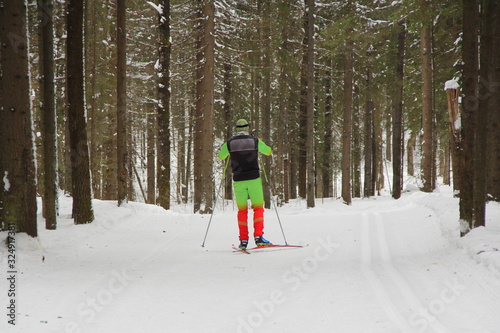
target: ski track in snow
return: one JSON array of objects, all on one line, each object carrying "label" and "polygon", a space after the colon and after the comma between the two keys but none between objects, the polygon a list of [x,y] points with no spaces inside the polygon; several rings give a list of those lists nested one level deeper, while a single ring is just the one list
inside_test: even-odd
[{"label": "ski track in snow", "polygon": [[[411,332],[413,329],[409,324],[407,319],[403,317],[398,309],[406,307],[397,304],[403,303],[412,311],[425,308],[413,290],[405,279],[393,264],[385,233],[384,226],[380,213],[375,213],[371,215],[363,214],[362,229],[363,254],[362,263],[362,269],[364,274],[368,279],[373,291],[376,295],[388,316],[402,332]],[[388,277],[389,282],[383,283],[377,276],[377,270],[372,263],[373,254],[378,252],[380,263],[379,267]],[[443,333],[450,332],[437,320],[430,322],[430,326],[434,332]],[[391,297],[402,297],[402,301],[397,302],[392,300],[388,290],[393,290],[392,294],[398,294],[400,295]],[[375,223],[369,223],[369,217],[374,217]],[[370,224],[374,230],[370,231]],[[374,247],[378,244],[378,249]]]},{"label": "ski track in snow", "polygon": [[[407,198],[396,201],[384,198],[375,200],[357,200],[349,207],[331,201],[310,210],[290,205],[279,210],[289,244],[310,245],[304,248],[266,249],[248,255],[232,252],[231,245],[237,238],[236,213],[230,205],[226,211],[216,211],[204,249],[200,247],[210,217],[161,210],[157,207],[133,203],[117,209],[113,203],[96,201],[96,222],[81,227],[62,222],[57,232],[41,230],[40,247],[19,249],[20,264],[24,265],[23,274],[19,275],[18,324],[15,329],[0,322],[0,332],[90,332],[196,332],[283,333],[306,332],[405,333],[500,333],[500,282],[486,267],[478,264],[443,235],[439,215]],[[281,232],[273,212],[266,211],[266,237],[280,244]],[[0,274],[0,293],[5,289],[4,276]]]}]

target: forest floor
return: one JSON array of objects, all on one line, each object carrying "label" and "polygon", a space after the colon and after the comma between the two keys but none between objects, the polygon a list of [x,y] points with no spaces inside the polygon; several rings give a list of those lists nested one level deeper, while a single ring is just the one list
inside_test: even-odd
[{"label": "forest floor", "polygon": [[[210,215],[192,215],[190,206],[177,206],[169,212],[155,206],[131,202],[120,208],[113,202],[94,200],[95,221],[87,225],[74,225],[70,219],[71,198],[61,196],[59,225],[56,231],[44,230],[44,219],[39,214],[39,238],[35,240],[16,234],[16,252],[15,297],[7,297],[10,283],[7,265],[7,249],[2,241],[0,283],[1,303],[0,332],[134,332],[215,332],[270,332],[361,332],[365,333],[436,332],[498,333],[500,329],[500,204],[490,202],[487,207],[487,227],[475,229],[464,238],[459,238],[458,219],[458,202],[449,187],[440,187],[435,193],[405,192],[400,200],[394,200],[387,194],[369,199],[355,199],[350,207],[335,199],[317,200],[316,208],[306,209],[304,200],[295,200],[278,209],[287,243],[307,246],[300,248],[269,248],[249,255],[232,251],[231,244],[238,244],[236,210],[232,202],[226,202],[215,211],[205,246],[201,247]],[[266,238],[277,244],[285,242],[274,209],[266,210]],[[9,302],[13,299],[16,305],[15,326],[9,324]],[[3,242],[7,233],[0,233]]]}]

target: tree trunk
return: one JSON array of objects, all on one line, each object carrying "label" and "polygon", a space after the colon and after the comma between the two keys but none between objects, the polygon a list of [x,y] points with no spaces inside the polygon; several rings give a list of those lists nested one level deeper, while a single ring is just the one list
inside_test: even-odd
[{"label": "tree trunk", "polygon": [[72,175],[73,215],[75,224],[85,224],[93,221],[94,217],[91,200],[91,191],[89,161],[89,156],[85,112],[84,87],[83,46],[83,1],[69,0],[67,4],[67,20],[68,24],[67,39],[67,88],[68,110],[68,120],[70,128],[71,165]]},{"label": "tree trunk", "polygon": [[449,122],[449,145],[451,148],[453,171],[454,169],[454,192],[459,192],[462,186],[462,176],[461,171],[462,167],[460,164],[460,153],[462,150],[462,145],[460,135],[460,128],[457,128],[457,122],[459,118],[459,107],[458,109],[459,101],[458,103],[459,95],[459,89],[451,88],[446,90],[448,106]]},{"label": "tree trunk", "polygon": [[298,154],[298,173],[297,177],[298,187],[298,196],[302,198],[307,198],[307,145],[308,127],[307,110],[308,78],[307,67],[308,69],[308,46],[309,42],[308,37],[309,24],[306,13],[303,18],[303,26],[304,36],[302,40],[302,56],[300,76],[300,96],[299,111],[298,134],[298,142],[297,146]]},{"label": "tree trunk", "polygon": [[[227,61],[224,65],[224,103],[223,107],[224,111],[224,119],[226,131],[226,140],[232,137],[233,130],[234,126],[233,120],[231,98],[232,100],[232,65]],[[225,200],[232,200],[232,173],[229,166],[227,167],[224,174],[225,182]]]},{"label": "tree trunk", "polygon": [[279,93],[278,123],[276,140],[277,142],[276,166],[278,172],[275,172],[275,181],[277,193],[274,194],[279,196],[283,201],[288,202],[289,196],[289,185],[288,187],[289,172],[287,160],[289,155],[289,144],[286,139],[287,135],[288,121],[287,117],[289,105],[289,95],[287,83],[288,81],[287,70],[286,65],[285,50],[288,50],[287,37],[287,31],[284,27],[281,32],[282,42],[281,50],[278,52],[278,56],[280,67]]},{"label": "tree trunk", "polygon": [[128,160],[127,137],[127,111],[126,96],[127,92],[126,75],[126,13],[125,0],[117,0],[117,172],[118,194],[118,206],[128,202]]},{"label": "tree trunk", "polygon": [[363,196],[366,198],[372,196],[374,189],[373,182],[374,149],[373,122],[373,117],[374,103],[371,97],[371,69],[368,69],[366,83],[367,81],[367,98],[364,119],[364,179],[364,192]]},{"label": "tree trunk", "polygon": [[95,1],[91,3],[92,12],[91,16],[87,22],[90,26],[88,28],[91,39],[89,48],[91,48],[91,54],[88,62],[90,67],[89,71],[90,77],[89,83],[90,99],[89,121],[90,131],[90,135],[89,139],[90,143],[90,165],[92,177],[92,190],[94,198],[98,199],[102,199],[102,187],[101,182],[102,180],[101,165],[100,161],[102,152],[102,146],[97,144],[98,141],[97,136],[98,131],[97,130],[98,123],[97,118],[97,100],[96,96],[97,84],[97,42],[98,34],[97,19],[96,15],[98,5]]},{"label": "tree trunk", "polygon": [[351,147],[352,123],[352,111],[353,89],[353,63],[354,43],[352,39],[348,39],[346,43],[346,54],[344,74],[344,111],[343,120],[342,143],[342,158],[341,162],[342,176],[342,197],[345,204],[350,205],[351,201]]},{"label": "tree trunk", "polygon": [[315,183],[314,160],[314,30],[315,0],[305,0],[308,24],[306,33],[307,35],[307,85],[307,133],[306,141],[307,173],[307,207],[312,209],[315,205]]},{"label": "tree trunk", "polygon": [[361,182],[362,143],[362,131],[361,127],[362,119],[362,113],[360,107],[360,97],[359,86],[355,84],[354,88],[353,109],[353,130],[352,141],[352,173],[353,171],[352,180],[352,193],[353,197],[360,198],[362,189]]},{"label": "tree trunk", "polygon": [[496,27],[499,13],[500,15],[500,5],[496,2],[488,1],[484,0],[481,6],[481,40],[479,75],[482,83],[479,87],[479,107],[476,113],[476,123],[477,127],[475,139],[474,160],[474,177],[473,222],[470,229],[485,225],[486,214],[485,207],[487,195],[486,191],[488,178],[487,173],[487,152],[489,129],[488,118],[490,113],[496,113],[498,106],[494,104],[495,100],[492,96],[491,90],[493,82],[486,81],[493,76],[498,69],[494,67],[494,62],[500,55],[492,53],[499,48],[493,45],[494,39],[493,31],[498,31]]},{"label": "tree trunk", "polygon": [[37,217],[36,188],[34,154],[32,131],[32,115],[30,105],[30,88],[28,59],[27,30],[27,8],[24,0],[5,1],[0,8],[0,41],[2,48],[0,55],[0,71],[2,75],[0,82],[0,139],[0,196],[0,229],[16,232],[25,232],[32,237],[37,237]]},{"label": "tree trunk", "polygon": [[[264,0],[262,4],[262,30],[263,52],[261,56],[262,62],[262,97],[261,101],[262,105],[261,111],[262,113],[262,139],[266,144],[270,144],[271,132],[271,72],[272,70],[271,65],[272,49],[270,44],[271,40],[270,13],[271,15],[270,1]],[[265,208],[271,208],[269,185],[265,180],[263,184],[265,204]],[[268,181],[272,171],[269,158],[264,158],[262,162],[264,169],[267,174]]]},{"label": "tree trunk", "polygon": [[198,30],[196,82],[196,104],[194,124],[194,195],[194,212],[207,213],[211,213],[213,209],[213,177],[212,173],[213,159],[213,121],[214,99],[214,52],[215,46],[214,33],[214,23],[215,9],[213,0],[198,0],[199,7],[198,18],[199,23]]},{"label": "tree trunk", "polygon": [[372,138],[373,146],[372,171],[372,195],[380,195],[380,191],[383,187],[384,180],[383,167],[383,158],[382,154],[383,150],[382,137],[382,113],[380,104],[376,105],[374,103],[373,114],[373,140]]},{"label": "tree trunk", "polygon": [[[498,83],[500,82],[500,30],[499,7],[498,3],[496,1],[494,9],[496,13],[495,19],[492,25],[492,33],[491,68],[494,69],[490,71],[491,79],[491,83],[497,82],[496,90],[492,93],[490,105],[497,106],[491,108],[488,114],[489,118],[488,122],[490,126],[489,137],[490,141],[488,145],[490,148],[488,152],[489,168],[488,172],[489,176],[488,183],[488,192],[492,197],[493,200],[500,201],[500,107],[500,96]],[[493,90],[493,86],[489,88]]]},{"label": "tree trunk", "polygon": [[322,177],[323,185],[323,198],[332,197],[332,190],[333,186],[332,181],[332,159],[333,131],[332,95],[331,86],[332,79],[331,62],[331,57],[327,58],[324,81],[325,93],[325,128],[324,141]]},{"label": "tree trunk", "polygon": [[478,44],[480,17],[478,0],[465,0],[463,4],[463,42],[462,46],[463,70],[463,95],[461,113],[461,142],[462,148],[460,156],[460,169],[454,170],[454,174],[458,172],[461,179],[460,196],[460,219],[463,223],[461,230],[462,237],[472,228],[473,222],[474,172],[474,152],[476,124],[476,111],[478,104],[479,48]]},{"label": "tree trunk", "polygon": [[43,141],[44,182],[43,209],[47,229],[56,229],[57,219],[56,221],[58,203],[57,194],[57,150],[56,142],[57,138],[56,127],[55,97],[54,92],[54,53],[52,0],[45,0],[40,2],[39,15],[41,30],[40,52],[41,58],[43,81],[42,87],[43,93],[42,113],[43,117],[43,133],[42,137]]},{"label": "tree trunk", "polygon": [[162,13],[159,14],[159,55],[158,84],[157,91],[158,95],[157,118],[158,133],[157,136],[157,182],[158,194],[157,203],[166,210],[170,209],[170,199],[171,195],[170,184],[170,174],[171,170],[170,163],[170,69],[171,47],[170,36],[170,0],[162,0]]},{"label": "tree trunk", "polygon": [[416,142],[417,134],[413,132],[411,132],[410,136],[407,143],[407,172],[409,176],[415,176],[414,167],[414,153]]},{"label": "tree trunk", "polygon": [[298,163],[299,165],[298,158],[298,149],[295,145],[291,147],[290,156],[289,167],[290,173],[290,177],[289,181],[290,185],[290,199],[295,199],[299,196],[297,195],[298,181]]},{"label": "tree trunk", "polygon": [[393,109],[394,110],[392,131],[393,131],[392,141],[393,181],[393,191],[392,195],[394,199],[399,199],[401,195],[402,185],[402,172],[403,156],[402,151],[404,143],[402,137],[403,126],[402,122],[403,118],[403,98],[404,62],[404,53],[406,30],[404,22],[400,22],[399,24],[397,57],[395,91]]},{"label": "tree trunk", "polygon": [[[147,203],[152,204],[156,204],[156,164],[155,147],[156,135],[155,137],[156,129],[156,117],[152,114],[148,114],[147,120],[148,124],[147,129]],[[148,103],[148,112],[153,113],[152,109],[154,105]]]},{"label": "tree trunk", "polygon": [[422,83],[422,122],[423,134],[422,157],[422,164],[423,186],[422,190],[425,192],[432,192],[433,190],[433,134],[433,124],[432,79],[431,48],[431,28],[430,30],[431,21],[429,17],[430,5],[429,0],[421,0],[421,8],[423,16],[423,26],[420,34],[421,36]]}]

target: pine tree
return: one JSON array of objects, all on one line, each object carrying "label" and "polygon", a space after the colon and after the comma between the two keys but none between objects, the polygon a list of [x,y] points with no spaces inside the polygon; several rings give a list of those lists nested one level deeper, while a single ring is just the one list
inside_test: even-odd
[{"label": "pine tree", "polygon": [[397,43],[397,59],[396,72],[395,95],[393,106],[393,126],[392,124],[393,134],[392,138],[393,154],[392,158],[393,164],[393,191],[392,196],[396,199],[400,198],[401,194],[402,180],[402,166],[403,158],[402,151],[404,142],[402,138],[403,124],[403,91],[404,83],[403,85],[404,73],[404,53],[406,29],[404,22],[403,21],[398,24]]},{"label": "pine tree", "polygon": [[491,80],[491,84],[497,82],[495,87],[491,86],[490,91],[492,90],[490,109],[488,114],[489,132],[489,141],[488,145],[490,148],[488,152],[489,167],[488,172],[489,177],[488,182],[488,195],[489,193],[496,202],[500,201],[500,108],[498,107],[500,104],[500,95],[499,91],[500,87],[498,84],[500,81],[500,72],[497,68],[500,68],[500,24],[499,13],[500,7],[497,1],[493,8],[497,14],[495,15],[491,26],[492,32],[492,45],[490,63],[490,69],[495,69],[497,70],[490,70]]},{"label": "pine tree", "polygon": [[128,186],[129,182],[128,167],[127,127],[127,105],[126,98],[127,94],[126,67],[126,40],[127,36],[126,31],[126,11],[125,0],[118,0],[117,3],[117,162],[118,206],[128,202]]},{"label": "pine tree", "polygon": [[342,196],[344,203],[351,205],[351,146],[352,124],[352,111],[353,89],[353,64],[354,42],[349,36],[346,42],[346,47],[344,77],[344,111],[342,137],[342,160],[341,164],[342,174]]},{"label": "pine tree", "polygon": [[170,209],[170,198],[171,194],[170,185],[170,175],[171,171],[170,164],[170,103],[170,62],[171,52],[170,29],[170,0],[163,0],[161,6],[162,13],[159,14],[159,46],[158,91],[157,122],[158,129],[157,136],[157,176],[158,196],[157,203],[165,209]]},{"label": "pine tree", "polygon": [[45,219],[47,229],[56,229],[56,221],[58,201],[57,196],[57,171],[56,124],[54,68],[54,51],[53,28],[53,7],[52,0],[39,1],[39,13],[41,34],[40,49],[42,67],[43,81],[42,87],[43,93],[43,102],[42,106],[43,122],[43,137],[44,186],[43,203],[43,212]]},{"label": "pine tree", "polygon": [[433,144],[434,140],[433,127],[433,121],[434,117],[433,113],[432,86],[431,40],[431,18],[429,12],[431,9],[429,0],[421,0],[422,26],[420,33],[421,38],[420,43],[421,50],[422,72],[422,122],[423,136],[422,159],[423,186],[422,190],[426,192],[433,192]]},{"label": "pine tree", "polygon": [[[463,71],[463,93],[461,113],[462,122],[461,139],[462,153],[460,157],[460,170],[455,171],[460,174],[461,181],[460,192],[460,218],[468,227],[472,226],[473,213],[474,177],[474,145],[476,126],[476,117],[475,115],[478,102],[478,73],[479,65],[478,61],[479,52],[478,48],[479,26],[479,4],[477,0],[465,0],[463,7],[463,41],[462,45]],[[461,229],[463,235],[468,231],[463,228]]]},{"label": "pine tree", "polygon": [[69,137],[71,152],[72,185],[73,205],[73,216],[75,224],[84,224],[92,222],[94,218],[91,200],[91,192],[89,162],[89,153],[88,146],[85,113],[84,90],[83,45],[83,1],[69,0],[67,16],[68,23],[67,42],[67,84]]},{"label": "pine tree", "polygon": [[197,18],[198,22],[197,33],[197,54],[196,59],[197,63],[196,76],[196,101],[194,125],[194,212],[208,213],[212,212],[213,198],[213,179],[212,175],[213,157],[213,121],[214,99],[214,57],[215,39],[214,26],[215,10],[213,0],[198,0],[198,9]]},{"label": "pine tree", "polygon": [[307,32],[306,30],[307,38],[307,98],[306,96],[307,120],[306,153],[307,184],[307,207],[312,209],[315,205],[315,184],[314,161],[314,81],[314,48],[315,6],[315,0],[305,0],[307,21]]},{"label": "pine tree", "polygon": [[32,115],[30,101],[30,82],[28,64],[27,8],[25,0],[6,1],[0,8],[0,41],[2,48],[0,55],[0,71],[2,75],[0,82],[0,221],[0,229],[18,232],[25,232],[32,237],[37,237],[37,213],[34,151],[32,133]]}]

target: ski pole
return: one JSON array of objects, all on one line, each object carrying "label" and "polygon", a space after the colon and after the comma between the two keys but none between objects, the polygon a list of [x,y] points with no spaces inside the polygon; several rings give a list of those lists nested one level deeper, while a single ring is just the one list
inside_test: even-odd
[{"label": "ski pole", "polygon": [[268,184],[271,197],[271,201],[275,210],[280,227],[285,243],[285,245],[288,245],[285,235],[282,225],[281,220],[279,216],[277,206],[274,199],[274,194],[272,188],[272,186],[269,181],[267,177],[267,174],[263,163],[261,159],[260,161],[266,183]]},{"label": "ski pole", "polygon": [[227,158],[225,165],[223,175],[222,173],[222,178],[218,189],[216,195],[214,202],[214,206],[210,217],[205,235],[201,247],[205,247],[205,243],[208,233],[217,203],[217,199],[219,195],[223,182],[224,182],[227,169],[229,162],[229,158]]}]

